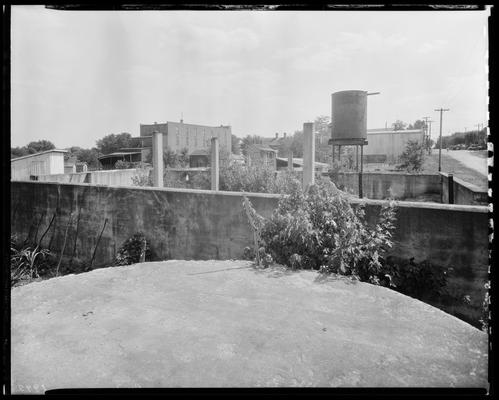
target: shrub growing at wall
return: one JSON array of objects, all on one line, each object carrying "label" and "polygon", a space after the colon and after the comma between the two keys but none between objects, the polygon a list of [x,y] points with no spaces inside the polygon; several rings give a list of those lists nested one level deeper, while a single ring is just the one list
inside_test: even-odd
[{"label": "shrub growing at wall", "polygon": [[261,245],[276,262],[292,268],[305,268],[356,276],[362,280],[377,283],[383,272],[382,267],[383,258],[386,251],[392,244],[391,239],[394,228],[395,210],[393,203],[389,202],[383,207],[377,224],[370,228],[364,218],[363,206],[351,207],[347,197],[328,180],[321,180],[315,185],[311,186],[307,194],[303,193],[299,187],[293,190],[290,195],[281,197],[277,208],[269,219],[266,219],[260,233]]},{"label": "shrub growing at wall", "polygon": [[290,193],[301,186],[300,181],[291,173],[287,171],[278,172],[266,165],[254,165],[250,166],[237,164],[233,164],[220,168],[220,179],[219,184],[220,190],[233,191],[240,191],[258,193]]},{"label": "shrub growing at wall", "polygon": [[127,265],[150,260],[151,253],[150,248],[145,236],[142,232],[138,232],[124,242],[124,243],[120,248],[116,256],[115,263],[116,266]]},{"label": "shrub growing at wall", "polygon": [[392,257],[388,257],[384,267],[385,273],[390,276],[392,286],[398,291],[406,295],[426,301],[436,300],[445,295],[445,290],[447,282],[447,277],[448,269],[440,266],[434,265],[426,260],[420,263],[416,263],[413,258],[406,260],[400,259],[396,260]]},{"label": "shrub growing at wall", "polygon": [[131,181],[132,179],[132,184],[135,186],[143,186],[141,187],[153,186],[153,183],[151,174],[151,170],[143,165],[142,165],[136,175],[132,176]]},{"label": "shrub growing at wall", "polygon": [[14,286],[24,282],[26,283],[40,277],[40,273],[43,273],[45,263],[47,257],[50,253],[49,249],[44,249],[37,245],[33,247],[25,247],[17,243],[17,237],[12,234],[10,244],[10,253],[11,285]]}]

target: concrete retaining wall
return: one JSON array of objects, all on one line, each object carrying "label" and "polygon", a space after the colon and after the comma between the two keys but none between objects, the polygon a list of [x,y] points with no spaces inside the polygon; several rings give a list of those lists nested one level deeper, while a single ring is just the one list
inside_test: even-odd
[{"label": "concrete retaining wall", "polygon": [[57,174],[47,175],[42,175],[38,176],[38,181],[49,182],[74,183],[88,183],[112,186],[132,186],[133,184],[132,177],[145,174],[149,174],[149,169],[118,169],[116,170],[112,170],[92,171],[84,173]]},{"label": "concrete retaining wall", "polygon": [[[70,257],[74,246],[76,250],[75,257],[81,260],[90,260],[102,228],[102,237],[96,251],[95,264],[103,266],[112,262],[119,248],[127,238],[140,230],[146,234],[156,259],[220,259],[241,258],[244,247],[252,244],[252,233],[242,206],[242,194],[235,192],[217,192],[184,189],[95,186],[90,184],[66,184],[42,182],[16,182],[11,185],[11,230],[21,238],[40,236],[46,229],[52,216],[56,214],[53,226],[41,245],[56,251],[61,250],[70,213],[74,213],[73,225],[69,228],[65,255]],[[427,260],[436,265],[453,266],[454,272],[449,284],[456,298],[471,294],[471,305],[458,312],[479,315],[484,292],[483,285],[487,280],[488,252],[488,208],[481,206],[463,206],[409,202],[400,202],[397,213],[397,226],[394,235],[395,245],[390,254],[407,259],[414,257],[417,262]],[[268,217],[277,205],[279,196],[271,194],[249,194],[256,211]],[[354,204],[365,203],[367,220],[373,224],[384,201],[351,199]],[[78,214],[80,219],[76,228]]]},{"label": "concrete retaining wall", "polygon": [[[453,184],[454,204],[486,205],[488,204],[488,193],[482,190],[476,186],[462,180],[454,176],[453,179],[454,183]],[[449,175],[446,173],[440,173],[442,181],[442,203],[449,203]]]},{"label": "concrete retaining wall", "polygon": [[[390,197],[401,200],[408,199],[415,199],[422,196],[432,196],[436,198],[441,194],[441,180],[439,175],[433,174],[407,174],[385,173],[374,173],[368,172],[363,174],[363,195],[370,199],[386,199]],[[333,175],[331,179],[339,188],[354,194],[358,195],[358,190],[359,174],[355,172],[346,172]]]}]

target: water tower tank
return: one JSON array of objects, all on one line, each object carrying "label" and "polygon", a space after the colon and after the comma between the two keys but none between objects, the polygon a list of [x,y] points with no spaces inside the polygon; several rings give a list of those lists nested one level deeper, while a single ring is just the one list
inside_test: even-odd
[{"label": "water tower tank", "polygon": [[359,90],[349,90],[336,92],[332,94],[332,140],[337,142],[348,141],[365,141],[367,138],[367,92]]}]

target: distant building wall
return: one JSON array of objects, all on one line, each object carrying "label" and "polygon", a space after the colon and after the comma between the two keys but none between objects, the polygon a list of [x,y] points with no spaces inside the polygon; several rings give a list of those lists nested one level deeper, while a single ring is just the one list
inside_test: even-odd
[{"label": "distant building wall", "polygon": [[[162,132],[164,136],[163,141],[163,148],[169,148],[178,153],[187,147],[189,154],[196,150],[209,149],[210,145],[210,141],[212,137],[218,137],[220,148],[231,152],[231,126],[226,126],[212,127],[208,126],[178,122],[174,122],[168,121],[167,123],[159,124],[140,124],[140,136],[150,136],[155,131]],[[144,146],[150,146],[150,140],[144,140]]]},{"label": "distant building wall", "polygon": [[249,145],[247,151],[247,155],[250,165],[265,165],[275,170],[277,169],[277,153],[272,150],[266,150],[259,147],[255,145]]},{"label": "distant building wall", "polygon": [[417,141],[421,144],[423,140],[423,130],[402,130],[398,131],[368,131],[367,134],[368,145],[364,146],[364,155],[386,155],[388,162],[393,163],[397,162],[399,157],[404,151],[409,140],[413,140]]},{"label": "distant building wall", "polygon": [[31,176],[35,176],[47,174],[53,174],[64,173],[64,155],[65,151],[56,150],[54,151],[48,151],[21,157],[11,160],[11,180],[29,180]]}]

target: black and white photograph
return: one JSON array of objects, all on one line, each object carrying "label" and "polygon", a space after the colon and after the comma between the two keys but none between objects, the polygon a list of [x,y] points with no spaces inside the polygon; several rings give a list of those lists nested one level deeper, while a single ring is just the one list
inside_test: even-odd
[{"label": "black and white photograph", "polygon": [[492,192],[493,143],[489,119],[489,21],[496,11],[490,6],[379,7],[221,6],[120,7],[93,9],[78,6],[10,5],[10,44],[3,49],[10,54],[10,183],[10,218],[10,276],[5,272],[9,294],[10,376],[3,390],[12,394],[44,394],[67,390],[137,390],[192,388],[242,388],[431,389],[490,391]]}]

